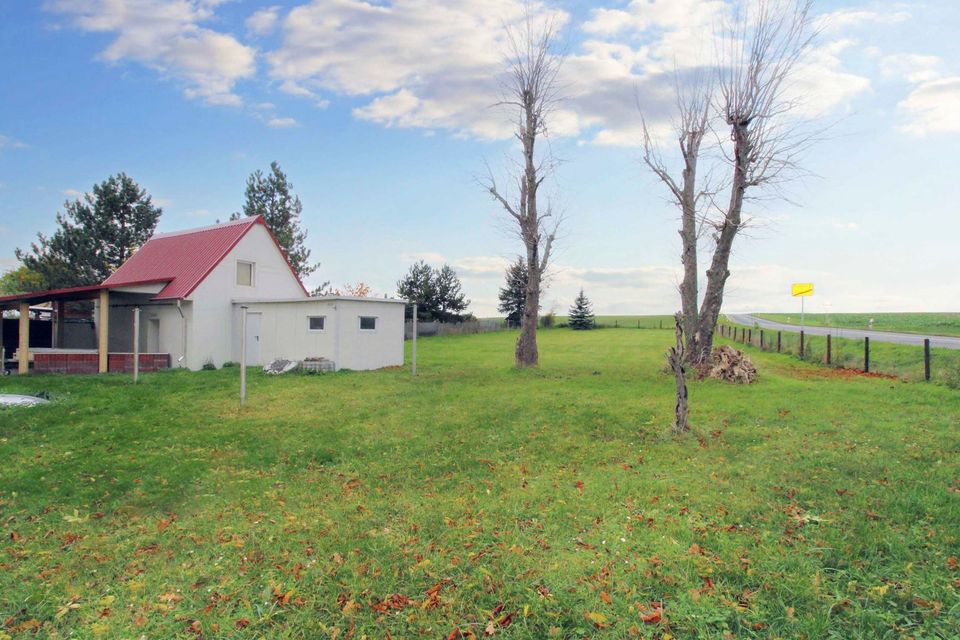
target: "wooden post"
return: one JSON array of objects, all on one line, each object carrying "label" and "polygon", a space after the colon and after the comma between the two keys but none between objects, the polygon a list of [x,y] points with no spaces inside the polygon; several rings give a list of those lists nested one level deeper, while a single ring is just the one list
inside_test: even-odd
[{"label": "wooden post", "polygon": [[782,340],[782,332],[778,330],[777,335],[777,352],[779,353],[781,352]]},{"label": "wooden post", "polygon": [[98,367],[98,373],[107,373],[109,364],[108,358],[109,340],[109,290],[105,289],[100,289],[99,301],[98,354],[99,358]]},{"label": "wooden post", "polygon": [[801,330],[800,333],[799,356],[802,358],[804,357],[805,345],[805,334],[803,330]]},{"label": "wooden post", "polygon": [[832,361],[832,344],[831,335],[827,333],[826,340],[826,364],[830,365]]},{"label": "wooden post", "polygon": [[748,332],[748,336],[747,341],[752,347],[752,329],[749,329]]},{"label": "wooden post", "polygon": [[19,308],[19,333],[18,356],[18,374],[26,374],[29,372],[29,335],[30,331],[29,316],[29,302],[21,302]]},{"label": "wooden post", "polygon": [[760,347],[762,351],[764,348],[764,332],[761,328],[760,333]]},{"label": "wooden post", "polygon": [[864,372],[869,374],[870,368],[869,343],[869,337],[864,337]]},{"label": "wooden post", "polygon": [[618,319],[615,319],[615,328],[618,328]]},{"label": "wooden post", "polygon": [[412,364],[411,371],[414,378],[417,374],[417,354],[418,312],[418,307],[417,303],[413,303],[413,310],[412,333]]},{"label": "wooden post", "polygon": [[240,406],[244,407],[246,399],[246,350],[247,316],[248,306],[241,306],[241,326],[240,349]]},{"label": "wooden post", "polygon": [[134,307],[133,330],[133,381],[135,385],[138,381],[139,371],[139,346],[140,324],[140,307]]},{"label": "wooden post", "polygon": [[924,361],[925,381],[929,382],[931,379],[931,362],[930,339],[926,338],[924,341]]}]

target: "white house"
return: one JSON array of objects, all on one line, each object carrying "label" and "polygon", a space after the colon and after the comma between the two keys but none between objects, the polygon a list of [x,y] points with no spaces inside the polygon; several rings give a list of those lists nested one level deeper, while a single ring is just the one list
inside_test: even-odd
[{"label": "white house", "polygon": [[[403,364],[404,302],[395,299],[336,296],[310,297],[261,217],[257,216],[198,229],[155,235],[101,285],[0,298],[0,306],[20,305],[20,309],[44,300],[55,303],[51,347],[37,348],[29,337],[30,323],[21,323],[18,353],[26,350],[37,371],[87,371],[96,361],[98,371],[123,370],[132,365],[134,309],[140,308],[140,332],[138,338],[142,365],[149,369],[163,362],[195,370],[210,362],[219,367],[226,361],[240,361],[242,313],[247,312],[247,363],[264,364],[278,358],[297,360],[318,356],[332,361],[336,369],[372,369]],[[71,301],[96,299],[97,349],[74,348],[67,342],[63,327],[64,305]]]}]

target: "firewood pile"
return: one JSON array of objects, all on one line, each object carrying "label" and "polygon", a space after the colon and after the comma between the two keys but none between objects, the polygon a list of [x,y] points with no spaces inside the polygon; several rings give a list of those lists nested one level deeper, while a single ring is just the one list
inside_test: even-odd
[{"label": "firewood pile", "polygon": [[757,371],[755,365],[743,352],[726,345],[721,345],[713,350],[710,363],[705,368],[705,376],[738,384],[750,384],[756,379]]}]

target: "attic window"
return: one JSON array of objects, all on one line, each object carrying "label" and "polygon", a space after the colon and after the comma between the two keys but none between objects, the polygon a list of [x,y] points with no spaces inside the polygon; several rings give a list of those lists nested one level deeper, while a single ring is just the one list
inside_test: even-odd
[{"label": "attic window", "polygon": [[236,284],[242,286],[253,286],[254,280],[254,263],[251,262],[237,261],[237,269]]}]

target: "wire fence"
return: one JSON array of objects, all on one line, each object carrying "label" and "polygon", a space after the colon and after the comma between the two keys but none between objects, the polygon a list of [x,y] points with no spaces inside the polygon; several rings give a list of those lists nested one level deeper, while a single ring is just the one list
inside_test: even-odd
[{"label": "wire fence", "polygon": [[960,350],[940,348],[931,348],[929,338],[921,345],[910,345],[881,342],[874,340],[845,338],[841,335],[811,336],[803,332],[779,331],[722,322],[719,326],[719,335],[732,342],[747,345],[758,349],[790,355],[811,363],[833,368],[892,377],[904,380],[934,382],[960,390]]}]

